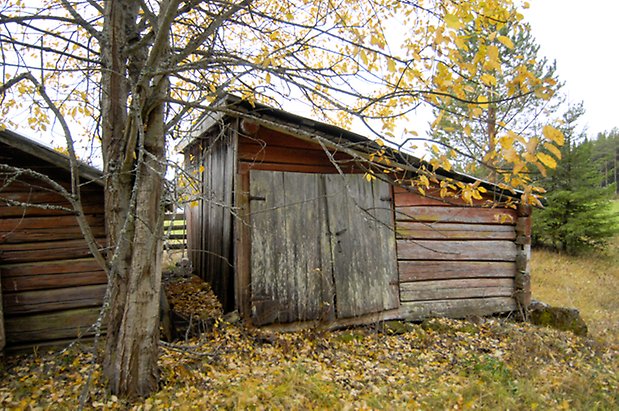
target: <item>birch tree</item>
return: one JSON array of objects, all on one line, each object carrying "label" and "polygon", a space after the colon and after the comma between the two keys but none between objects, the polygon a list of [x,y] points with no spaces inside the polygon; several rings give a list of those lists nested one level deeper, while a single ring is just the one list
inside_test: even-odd
[{"label": "birch tree", "polygon": [[[400,126],[417,107],[451,96],[484,110],[481,100],[469,101],[463,89],[467,80],[462,60],[456,57],[463,44],[457,30],[464,23],[484,27],[501,22],[520,24],[519,2],[511,0],[476,0],[468,2],[429,0],[299,0],[80,0],[42,0],[38,2],[5,1],[0,10],[0,36],[3,64],[2,104],[0,108],[0,124],[4,127],[19,127],[19,119],[27,118],[28,127],[43,132],[61,118],[71,125],[63,129],[72,157],[75,138],[100,140],[104,165],[108,248],[105,265],[110,279],[105,303],[107,334],[104,368],[112,392],[126,396],[144,396],[157,389],[158,311],[161,270],[162,201],[167,143],[188,133],[214,100],[228,93],[235,93],[251,103],[258,101],[273,104],[293,97],[311,107],[317,116],[347,128],[356,117],[384,139],[419,139],[412,126],[402,132]],[[505,161],[517,164],[528,162],[519,153],[508,153]],[[545,86],[531,75],[522,78],[542,93]],[[440,155],[432,161],[435,166],[451,167]],[[539,139],[554,144],[552,131]],[[489,51],[486,57],[499,64],[496,56]],[[536,201],[531,195],[524,201]]]}]

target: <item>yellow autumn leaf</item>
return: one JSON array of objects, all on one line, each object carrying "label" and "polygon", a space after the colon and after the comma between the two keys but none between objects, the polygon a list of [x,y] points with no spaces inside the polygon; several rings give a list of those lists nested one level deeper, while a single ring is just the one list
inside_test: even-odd
[{"label": "yellow autumn leaf", "polygon": [[481,77],[481,81],[488,86],[493,86],[497,84],[497,80],[496,79],[493,75],[487,73],[483,73]]},{"label": "yellow autumn leaf", "polygon": [[543,164],[549,168],[553,169],[556,168],[557,163],[556,162],[552,157],[544,153],[539,153],[538,152],[537,157]]},{"label": "yellow autumn leaf", "polygon": [[498,36],[498,41],[502,43],[505,46],[510,49],[513,49],[514,47],[512,40],[505,36]]},{"label": "yellow autumn leaf", "polygon": [[544,147],[554,155],[557,159],[561,159],[562,157],[561,151],[555,146],[549,142],[545,142],[547,143],[544,143]]},{"label": "yellow autumn leaf", "polygon": [[564,144],[564,138],[563,133],[559,130],[550,125],[546,125],[543,129],[543,135],[548,139],[552,141],[561,146]]},{"label": "yellow autumn leaf", "polygon": [[472,195],[471,191],[467,189],[462,192],[462,198],[467,204],[471,204],[473,203],[472,199]]},{"label": "yellow autumn leaf", "polygon": [[361,50],[359,55],[364,65],[367,65],[369,61],[366,52],[363,50]]},{"label": "yellow autumn leaf", "polygon": [[392,59],[388,59],[387,62],[387,67],[390,72],[396,72],[396,65],[394,60]]},{"label": "yellow autumn leaf", "polygon": [[458,17],[452,14],[446,14],[444,18],[445,24],[446,22],[447,27],[458,30],[459,29],[460,29],[464,26]]}]

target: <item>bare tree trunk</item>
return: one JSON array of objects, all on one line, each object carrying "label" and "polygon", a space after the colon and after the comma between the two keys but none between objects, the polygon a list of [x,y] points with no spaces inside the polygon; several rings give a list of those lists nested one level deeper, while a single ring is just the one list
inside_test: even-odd
[{"label": "bare tree trunk", "polygon": [[492,105],[490,105],[488,111],[487,127],[488,139],[488,153],[491,153],[491,156],[488,160],[488,165],[491,167],[489,177],[490,182],[496,182],[496,178],[497,176],[495,167],[496,167],[495,155],[496,147],[496,108]]},{"label": "bare tree trunk", "polygon": [[[149,79],[143,85],[137,84],[138,76],[131,75],[127,69],[130,57],[125,50],[134,35],[139,2],[131,0],[111,0],[105,3],[104,37],[101,52],[104,69],[102,79],[102,140],[106,180],[106,221],[109,247],[108,260],[110,274],[109,293],[109,311],[106,318],[107,334],[104,362],[104,372],[112,392],[125,397],[147,396],[158,388],[159,295],[161,286],[162,191],[164,171],[164,100],[168,87],[167,78]],[[131,108],[127,104],[131,94]]]}]

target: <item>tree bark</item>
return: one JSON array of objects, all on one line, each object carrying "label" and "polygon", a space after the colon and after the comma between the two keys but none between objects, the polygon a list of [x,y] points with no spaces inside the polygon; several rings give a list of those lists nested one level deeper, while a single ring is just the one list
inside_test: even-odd
[{"label": "tree bark", "polygon": [[[159,297],[161,284],[162,193],[164,168],[164,103],[168,86],[167,77],[157,78],[145,76],[143,70],[138,77],[128,72],[128,66],[141,63],[135,61],[136,55],[128,55],[126,46],[135,37],[139,3],[132,0],[109,0],[105,5],[103,37],[101,49],[103,67],[101,104],[102,108],[102,143],[104,155],[106,223],[109,249],[108,262],[110,275],[108,292],[109,310],[106,319],[107,335],[104,359],[104,373],[108,380],[111,392],[124,397],[147,396],[158,388]],[[145,56],[139,56],[144,64]]]},{"label": "tree bark", "polygon": [[490,157],[487,162],[490,168],[489,180],[492,182],[496,182],[496,176],[497,178],[496,169],[495,153],[496,149],[496,108],[492,105],[490,105],[488,111],[487,127],[488,141],[488,153],[490,153]]}]

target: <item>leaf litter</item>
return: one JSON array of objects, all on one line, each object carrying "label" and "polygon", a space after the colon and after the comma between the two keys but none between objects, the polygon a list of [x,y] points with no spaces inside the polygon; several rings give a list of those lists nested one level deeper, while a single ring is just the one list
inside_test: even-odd
[{"label": "leaf litter", "polygon": [[293,333],[279,333],[258,329],[251,329],[218,321],[210,333],[175,344],[162,345],[160,353],[160,391],[148,398],[131,401],[122,400],[106,392],[100,366],[91,364],[92,347],[82,346],[60,353],[32,354],[5,358],[0,373],[0,408],[20,410],[53,409],[76,409],[88,374],[93,371],[85,409],[123,410],[204,409],[504,409],[616,409],[619,400],[617,374],[619,367],[617,346],[555,330],[494,318],[475,321],[435,319],[418,324],[406,324],[405,330],[396,330],[386,325],[337,331],[314,329]]}]

